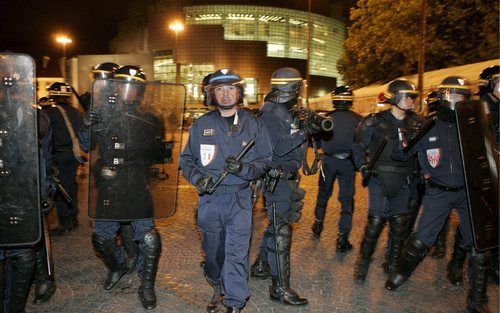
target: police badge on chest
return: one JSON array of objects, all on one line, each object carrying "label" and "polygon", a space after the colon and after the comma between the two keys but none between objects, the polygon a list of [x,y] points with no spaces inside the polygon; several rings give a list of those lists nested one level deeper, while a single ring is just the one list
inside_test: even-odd
[{"label": "police badge on chest", "polygon": [[214,136],[215,134],[215,130],[213,129],[204,129],[203,132],[203,136],[205,137]]}]

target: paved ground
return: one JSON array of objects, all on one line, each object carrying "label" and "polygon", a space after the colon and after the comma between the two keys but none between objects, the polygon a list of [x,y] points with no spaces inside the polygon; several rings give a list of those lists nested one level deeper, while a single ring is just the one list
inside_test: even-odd
[{"label": "paved ground", "polygon": [[[303,178],[302,184],[308,192],[301,221],[295,226],[292,253],[292,286],[310,301],[310,305],[304,308],[290,308],[271,302],[268,297],[268,286],[271,282],[250,280],[250,298],[244,312],[344,312],[392,312],[396,313],[441,312],[465,312],[465,288],[451,286],[445,278],[446,263],[450,256],[452,236],[448,240],[448,254],[445,260],[426,258],[416,271],[409,282],[396,292],[387,292],[383,286],[386,278],[380,266],[383,259],[384,248],[387,234],[385,230],[380,240],[366,283],[360,286],[353,283],[352,278],[353,267],[360,243],[366,217],[367,192],[360,187],[358,181],[354,222],[354,229],[351,239],[356,249],[345,256],[334,253],[339,206],[336,199],[331,199],[324,234],[319,241],[312,238],[310,228],[313,221],[313,208],[317,191],[316,182],[317,176]],[[53,238],[53,244],[58,290],[49,303],[36,306],[31,304],[32,294],[27,308],[27,312],[144,312],[137,298],[138,281],[134,274],[127,276],[113,292],[103,292],[101,286],[106,274],[104,266],[94,253],[91,244],[91,229],[86,214],[86,204],[81,201],[80,225],[70,236]],[[181,313],[204,312],[207,300],[211,297],[211,290],[203,278],[199,266],[201,259],[200,238],[195,222],[196,191],[188,186],[182,179],[179,186],[177,212],[173,217],[157,224],[162,236],[163,248],[156,286],[159,307],[152,312],[177,312]],[[261,200],[254,210],[254,232],[250,254],[253,262],[266,223]],[[498,286],[492,283],[489,287],[490,309],[498,313]],[[86,177],[79,177],[82,184]]]}]

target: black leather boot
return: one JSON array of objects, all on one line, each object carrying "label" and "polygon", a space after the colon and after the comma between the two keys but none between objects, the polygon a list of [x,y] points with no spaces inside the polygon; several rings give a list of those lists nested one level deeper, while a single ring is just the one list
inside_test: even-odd
[{"label": "black leather boot", "polygon": [[139,254],[138,250],[138,246],[134,239],[132,228],[130,224],[120,224],[120,236],[125,252],[127,259],[127,272],[130,273],[134,272],[136,269]]},{"label": "black leather boot", "polygon": [[263,258],[259,255],[251,267],[250,270],[251,277],[252,277],[260,279],[266,279],[271,276],[270,268],[268,262]]},{"label": "black leather boot", "polygon": [[155,281],[158,268],[158,264],[161,248],[161,240],[156,228],[152,228],[144,237],[144,269],[141,278],[141,284],[138,290],[138,295],[142,305],[145,309],[150,310],[154,309],[157,304],[157,300],[154,288]]},{"label": "black leather boot", "polygon": [[466,257],[466,253],[465,249],[461,247],[461,238],[458,232],[455,235],[454,247],[453,248],[452,258],[448,264],[447,271],[447,277],[452,285],[458,286],[463,284],[463,268]]},{"label": "black leather boot", "polygon": [[318,221],[316,220],[312,226],[312,230],[314,238],[315,238],[319,239],[323,229],[323,221]]},{"label": "black leather boot", "polygon": [[35,267],[36,258],[34,249],[27,249],[21,254],[10,258],[8,261],[11,271],[12,278],[11,276],[10,297],[6,301],[7,312],[24,312],[31,284],[31,280]]},{"label": "black leather boot", "polygon": [[223,297],[221,288],[220,284],[215,284],[214,287],[214,292],[211,300],[207,306],[207,309],[206,307],[208,313],[215,313],[219,312],[222,307],[222,303]]},{"label": "black leather boot", "polygon": [[469,259],[469,264],[472,268],[471,275],[469,278],[469,287],[467,301],[467,309],[472,313],[491,313],[487,305],[488,300],[487,295],[487,281],[488,279],[487,274],[490,264],[490,255],[487,253],[479,253],[473,252]]},{"label": "black leather boot", "polygon": [[[48,301],[52,296],[55,293],[56,287],[53,277],[49,276],[46,251],[45,244],[41,244],[43,245],[36,251],[36,257],[35,276],[34,283],[35,287],[34,294],[35,294],[33,302],[36,304],[39,304]],[[53,267],[52,270],[53,273]]]},{"label": "black leather boot", "polygon": [[102,288],[106,291],[108,291],[114,288],[122,277],[126,274],[127,268],[125,263],[120,263],[117,257],[114,252],[116,244],[114,240],[108,240],[94,233],[93,232],[92,238],[92,242],[95,249],[98,253],[100,257],[104,260],[105,264],[108,269],[107,277]]},{"label": "black leather boot", "polygon": [[292,229],[291,225],[283,222],[279,225],[275,231],[275,239],[277,248],[276,251],[276,256],[278,276],[272,276],[272,286],[269,288],[271,300],[283,304],[293,306],[303,306],[308,304],[307,299],[300,297],[290,286],[290,253],[292,234]]},{"label": "black leather boot", "polygon": [[400,257],[400,261],[396,268],[395,272],[391,273],[385,284],[387,290],[394,290],[405,283],[411,275],[414,270],[421,261],[425,256],[427,250],[427,246],[422,242],[415,238],[410,236],[407,241],[404,247]]},{"label": "black leather boot", "polygon": [[231,307],[227,307],[226,312],[227,313],[238,313],[242,312],[242,308]]},{"label": "black leather boot", "polygon": [[407,215],[398,215],[392,217],[390,221],[390,237],[391,243],[389,253],[389,259],[385,268],[384,266],[384,271],[389,274],[394,272],[398,263],[404,243],[407,238],[407,224],[408,220]]},{"label": "black leather boot", "polygon": [[443,258],[446,254],[446,248],[447,236],[449,228],[449,218],[448,218],[443,226],[443,227],[435,241],[434,245],[430,254],[430,256],[434,258],[439,259]]},{"label": "black leather boot", "polygon": [[340,253],[348,251],[352,249],[352,245],[349,241],[348,238],[348,234],[341,234],[339,233],[338,235],[336,247],[336,252],[340,252]]},{"label": "black leather boot", "polygon": [[385,219],[377,216],[369,215],[367,224],[365,228],[365,232],[363,240],[361,244],[360,251],[355,266],[353,277],[354,281],[360,284],[365,282],[372,256],[375,250],[376,244],[382,230],[385,224]]}]

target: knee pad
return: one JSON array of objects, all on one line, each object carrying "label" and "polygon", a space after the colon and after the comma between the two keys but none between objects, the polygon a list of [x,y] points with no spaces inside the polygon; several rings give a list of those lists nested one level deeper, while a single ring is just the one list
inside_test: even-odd
[{"label": "knee pad", "polygon": [[290,249],[291,247],[292,229],[291,225],[287,223],[281,223],[276,227],[275,232],[275,238],[278,251],[276,252],[281,253],[291,250]]},{"label": "knee pad", "polygon": [[149,251],[160,252],[161,248],[161,239],[159,234],[156,228],[152,228],[145,234],[143,239],[144,243],[144,249]]},{"label": "knee pad", "polygon": [[408,216],[405,214],[401,214],[403,215],[396,215],[392,217],[391,217],[390,221],[391,233],[392,236],[396,236],[400,237],[404,235],[407,231]]},{"label": "knee pad", "polygon": [[370,215],[368,217],[368,222],[366,226],[366,237],[375,237],[379,235],[385,224],[386,219],[378,216]]}]

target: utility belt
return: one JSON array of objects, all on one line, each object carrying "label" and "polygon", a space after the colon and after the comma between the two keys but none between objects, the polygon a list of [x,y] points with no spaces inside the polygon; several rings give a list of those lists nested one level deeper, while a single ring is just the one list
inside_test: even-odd
[{"label": "utility belt", "polygon": [[412,168],[404,167],[393,166],[387,165],[375,165],[375,170],[392,173],[403,174],[409,174],[412,172]]},{"label": "utility belt", "polygon": [[250,186],[250,183],[243,183],[245,184],[235,185],[220,185],[215,189],[214,193],[226,194],[230,194],[238,192],[247,188]]},{"label": "utility belt", "polygon": [[324,153],[324,155],[344,160],[349,159],[351,158],[351,154],[346,152],[342,153]]},{"label": "utility belt", "polygon": [[457,192],[462,190],[465,189],[465,186],[458,187],[454,187],[446,186],[436,183],[433,181],[429,179],[425,179],[426,187],[452,192]]},{"label": "utility belt", "polygon": [[265,179],[265,190],[270,193],[273,193],[279,180],[281,179],[288,180],[298,180],[300,176],[299,176],[297,172],[285,171],[284,171],[279,168],[273,168],[266,174]]}]

